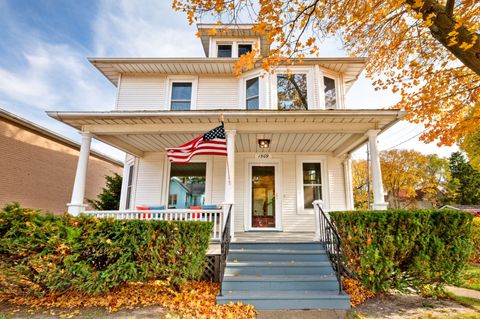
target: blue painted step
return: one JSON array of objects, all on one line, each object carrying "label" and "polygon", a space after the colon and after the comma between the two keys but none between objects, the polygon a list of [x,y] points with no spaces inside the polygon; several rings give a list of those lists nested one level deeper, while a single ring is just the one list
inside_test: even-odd
[{"label": "blue painted step", "polygon": [[247,275],[262,275],[266,274],[275,275],[296,275],[300,274],[317,275],[324,275],[333,274],[333,270],[330,262],[326,261],[316,262],[302,261],[298,262],[272,261],[250,261],[246,262],[228,262],[225,270],[225,274],[230,275],[234,274]]},{"label": "blue painted step", "polygon": [[261,249],[289,250],[315,250],[324,249],[320,243],[308,242],[303,242],[277,243],[256,242],[248,243],[238,243],[232,242],[234,243],[230,243],[230,249],[252,249],[256,250]]},{"label": "blue painted step", "polygon": [[238,261],[242,262],[245,261],[328,261],[329,259],[324,250],[314,250],[310,249],[302,250],[288,249],[290,250],[266,249],[256,249],[230,249],[228,260],[233,262]]},{"label": "blue painted step", "polygon": [[281,275],[224,275],[223,289],[227,291],[240,290],[256,291],[273,290],[286,290],[290,291],[297,290],[312,290],[329,291],[338,290],[338,283],[335,275],[291,275],[289,276]]},{"label": "blue painted step", "polygon": [[231,301],[252,304],[258,309],[349,309],[349,295],[338,293],[338,282],[330,262],[322,245],[314,242],[302,243],[231,243],[222,285],[223,296],[217,296],[217,302],[223,304]]},{"label": "blue painted step", "polygon": [[349,297],[344,294],[340,295],[337,291],[288,291],[267,290],[263,291],[225,291],[223,296],[218,296],[216,301],[220,304],[225,304],[229,302],[241,302],[245,304],[252,304],[257,310],[275,310],[298,309],[350,309]]}]

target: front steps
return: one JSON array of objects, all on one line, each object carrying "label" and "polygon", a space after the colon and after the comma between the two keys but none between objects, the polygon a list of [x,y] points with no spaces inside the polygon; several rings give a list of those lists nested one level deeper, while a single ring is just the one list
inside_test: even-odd
[{"label": "front steps", "polygon": [[224,304],[231,302],[240,302],[254,305],[258,310],[304,309],[350,309],[349,296],[345,294],[339,295],[338,290],[338,283],[333,269],[321,244],[310,242],[308,243],[231,243],[222,286],[223,290],[223,296],[217,296],[217,303]]}]

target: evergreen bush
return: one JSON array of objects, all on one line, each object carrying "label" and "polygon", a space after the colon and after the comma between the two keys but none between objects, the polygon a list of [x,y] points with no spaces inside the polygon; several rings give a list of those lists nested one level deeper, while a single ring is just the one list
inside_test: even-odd
[{"label": "evergreen bush", "polygon": [[205,254],[208,247],[213,224],[205,222],[131,220],[99,219],[87,216],[73,217],[68,215],[58,216],[22,208],[17,204],[12,204],[0,211],[0,248],[1,270],[15,271],[21,282],[27,280],[40,292],[60,292],[73,289],[93,293],[104,293],[123,283],[158,279],[170,281],[174,287],[188,280],[200,279],[204,270]]},{"label": "evergreen bush", "polygon": [[348,265],[366,286],[376,292],[384,292],[392,288],[403,290],[408,287],[421,291],[427,287],[433,288],[437,291],[442,288],[444,284],[457,283],[460,279],[471,251],[470,235],[472,228],[472,218],[470,214],[458,211],[442,210],[389,210],[385,211],[362,211],[334,212],[330,213],[342,240],[342,251]]},{"label": "evergreen bush", "polygon": [[472,253],[470,257],[470,261],[480,263],[480,217],[475,217],[473,220],[472,228],[471,239],[473,246]]}]

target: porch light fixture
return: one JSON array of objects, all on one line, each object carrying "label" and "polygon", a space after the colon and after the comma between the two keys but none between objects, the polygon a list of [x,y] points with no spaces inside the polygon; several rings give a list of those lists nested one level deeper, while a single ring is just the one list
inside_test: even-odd
[{"label": "porch light fixture", "polygon": [[269,148],[270,144],[270,139],[258,139],[258,146],[261,148]]}]

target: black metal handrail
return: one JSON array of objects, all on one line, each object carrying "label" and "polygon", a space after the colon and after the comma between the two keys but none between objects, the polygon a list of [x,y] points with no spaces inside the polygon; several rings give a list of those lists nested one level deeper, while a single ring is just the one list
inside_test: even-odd
[{"label": "black metal handrail", "polygon": [[345,267],[343,261],[343,257],[341,253],[341,240],[336,228],[334,224],[330,220],[325,213],[319,203],[314,203],[315,207],[318,209],[319,225],[319,237],[320,241],[324,246],[328,257],[331,262],[336,274],[337,279],[339,284],[339,294],[342,294],[343,290],[342,285],[342,276],[348,272]]},{"label": "black metal handrail", "polygon": [[221,237],[221,245],[220,268],[220,274],[219,279],[220,287],[220,291],[219,295],[222,296],[223,294],[222,288],[224,273],[226,265],[226,261],[228,256],[231,238],[230,225],[232,205],[230,203],[225,220],[224,228]]}]

